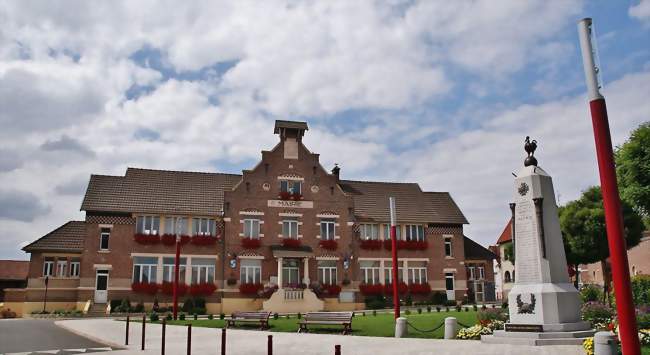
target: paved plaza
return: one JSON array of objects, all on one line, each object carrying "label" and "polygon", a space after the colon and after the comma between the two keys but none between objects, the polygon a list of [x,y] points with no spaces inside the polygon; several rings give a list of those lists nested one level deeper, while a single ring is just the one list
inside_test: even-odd
[{"label": "paved plaza", "polygon": [[[580,346],[553,346],[537,347],[483,344],[478,341],[414,339],[408,338],[397,339],[393,338],[349,336],[314,334],[279,333],[263,331],[229,329],[227,333],[227,354],[232,355],[236,354],[259,355],[267,354],[267,336],[273,334],[274,354],[288,354],[315,355],[334,354],[334,347],[337,343],[342,346],[342,355],[362,354],[383,355],[401,354],[405,355],[450,354],[458,355],[465,354],[535,355],[549,354],[583,354]],[[103,343],[107,346],[124,346],[125,323],[108,319],[89,319],[87,320],[66,320],[55,323],[61,327]],[[118,354],[159,354],[161,345],[161,326],[147,324],[146,337],[146,351],[140,352],[141,324],[131,323],[129,350],[119,350],[111,353]],[[192,354],[220,354],[221,329],[194,327],[192,331]],[[166,354],[186,354],[186,344],[187,328],[180,326],[168,326],[166,338]]]}]

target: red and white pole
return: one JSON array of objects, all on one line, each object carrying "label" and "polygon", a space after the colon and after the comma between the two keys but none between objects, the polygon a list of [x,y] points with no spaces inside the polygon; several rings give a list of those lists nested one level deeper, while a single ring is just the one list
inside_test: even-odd
[{"label": "red and white pole", "polygon": [[392,279],[393,289],[394,315],[395,320],[400,317],[400,306],[398,288],[398,266],[397,247],[396,224],[396,220],[395,197],[389,197],[390,215],[390,233],[392,249]]},{"label": "red and white pole", "polygon": [[[179,283],[180,261],[181,237],[177,230],[176,237],[176,241],[175,264],[174,273],[173,296],[173,319],[177,321],[178,307],[178,289]],[[178,229],[179,218],[176,221],[177,226],[176,229]]]},{"label": "red and white pole", "polygon": [[611,138],[605,101],[599,90],[598,75],[599,68],[595,62],[595,55],[592,22],[592,18],[585,18],[578,22],[578,28],[591,112],[604,206],[607,234],[615,293],[621,343],[624,355],[640,355],[640,344],[637,329],[628,264],[626,243],[624,237],[624,229],[620,198],[618,190]]}]

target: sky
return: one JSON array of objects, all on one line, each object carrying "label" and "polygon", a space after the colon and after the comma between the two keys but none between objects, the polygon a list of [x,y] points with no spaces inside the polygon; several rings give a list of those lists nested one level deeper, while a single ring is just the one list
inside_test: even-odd
[{"label": "sky", "polygon": [[599,182],[576,25],[580,18],[593,17],[614,145],[621,145],[633,129],[650,118],[650,0],[404,1],[69,1],[65,2],[2,0],[0,4],[0,258],[25,259],[29,256],[19,249],[69,220],[84,218],[80,206],[90,174],[123,175],[127,167],[238,173],[253,166],[279,139],[271,133],[275,119],[308,121],[310,129],[303,141],[328,170],[338,162],[343,179],[418,182],[424,191],[449,191],[468,219],[464,234],[486,246],[495,242],[509,218],[513,176],[524,164],[523,138],[530,136],[540,143],[536,154],[541,166],[553,177],[559,205],[579,197],[581,191]]}]

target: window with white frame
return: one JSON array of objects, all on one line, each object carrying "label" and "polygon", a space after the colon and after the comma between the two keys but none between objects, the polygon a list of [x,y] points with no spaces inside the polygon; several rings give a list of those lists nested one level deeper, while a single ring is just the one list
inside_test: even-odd
[{"label": "window with white frame", "polygon": [[260,230],[260,220],[258,219],[252,219],[246,218],[248,219],[244,219],[243,224],[244,232],[243,230],[244,237],[249,238],[259,238]]},{"label": "window with white frame", "polygon": [[475,267],[473,266],[468,266],[467,270],[468,272],[468,279],[470,280],[474,280],[475,278]]},{"label": "window with white frame", "polygon": [[377,224],[361,224],[360,227],[360,238],[363,240],[378,240],[379,238],[379,228]]},{"label": "window with white frame", "polygon": [[151,235],[155,235],[159,234],[160,230],[160,216],[138,216],[136,221],[137,233],[142,234]]},{"label": "window with white frame", "polygon": [[63,258],[61,259],[57,259],[56,268],[56,276],[59,277],[65,277],[67,276],[66,272],[67,266],[67,259]]},{"label": "window with white frame", "polygon": [[409,283],[416,284],[424,284],[428,282],[427,273],[427,263],[424,261],[410,261],[408,264],[408,279]]},{"label": "window with white frame", "polygon": [[[385,224],[384,227],[384,240],[389,240],[391,239],[390,230],[390,226],[389,224]],[[397,240],[401,240],[401,227],[400,225],[396,225],[396,236]]]},{"label": "window with white frame", "polygon": [[132,283],[153,283],[157,282],[157,271],[158,257],[133,257],[133,274]]},{"label": "window with white frame", "polygon": [[99,249],[102,250],[108,250],[109,248],[109,241],[111,232],[111,228],[101,228],[100,233],[100,238]]},{"label": "window with white frame", "polygon": [[[384,283],[387,284],[392,284],[393,277],[392,272],[392,261],[384,261]],[[403,280],[403,261],[398,261],[398,282],[402,282]]]},{"label": "window with white frame", "polygon": [[320,223],[320,227],[321,239],[326,240],[333,240],[335,235],[335,221],[332,219],[321,219]]},{"label": "window with white frame", "polygon": [[317,265],[318,271],[318,280],[321,284],[328,285],[335,285],[337,282],[337,260],[320,260]]},{"label": "window with white frame", "polygon": [[240,283],[245,284],[261,284],[261,260],[255,259],[242,259],[240,262]]},{"label": "window with white frame", "polygon": [[184,217],[165,217],[165,234],[175,234],[184,235],[188,234],[188,218]]},{"label": "window with white frame", "polygon": [[215,265],[215,260],[207,258],[191,258],[191,273],[192,277],[191,282],[193,284],[210,283],[214,283]]},{"label": "window with white frame", "polygon": [[407,241],[423,241],[425,240],[424,233],[424,227],[421,225],[406,225],[405,228],[405,236]]},{"label": "window with white frame", "polygon": [[282,180],[284,181],[280,181],[280,191],[282,192],[286,192],[292,194],[301,194],[301,185],[302,185],[301,181],[288,181]]},{"label": "window with white frame", "polygon": [[77,258],[73,258],[70,263],[70,277],[79,277],[80,273],[80,260]]},{"label": "window with white frame", "polygon": [[380,284],[380,261],[360,261],[360,268],[363,284]]},{"label": "window with white frame", "polygon": [[451,237],[445,237],[444,242],[445,257],[451,257],[453,256],[452,239]]},{"label": "window with white frame", "polygon": [[[175,274],[175,257],[163,257],[163,282],[167,282],[172,283],[174,282]],[[184,256],[179,259],[179,283],[184,285],[185,281],[186,266],[187,260]]]},{"label": "window with white frame", "polygon": [[52,258],[47,258],[44,260],[43,269],[43,276],[53,276],[54,274],[54,259]]},{"label": "window with white frame", "polygon": [[285,218],[282,222],[282,234],[284,238],[288,238],[297,239],[298,237],[298,221],[295,219]]},{"label": "window with white frame", "polygon": [[485,277],[485,273],[484,266],[478,266],[478,275],[479,279],[483,280]]},{"label": "window with white frame", "polygon": [[207,218],[193,218],[193,235],[212,236],[216,236],[216,225],[215,220]]}]

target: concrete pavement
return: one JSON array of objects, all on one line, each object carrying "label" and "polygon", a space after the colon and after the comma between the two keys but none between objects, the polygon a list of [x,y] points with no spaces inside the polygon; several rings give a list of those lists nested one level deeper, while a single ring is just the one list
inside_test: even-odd
[{"label": "concrete pavement", "polygon": [[[573,355],[584,354],[580,346],[549,346],[541,347],[483,344],[478,341],[414,339],[330,335],[326,334],[302,334],[247,330],[227,329],[227,355],[267,355],[267,335],[273,334],[274,354],[327,355],[334,354],[334,345],[338,344],[342,346],[342,355],[370,354],[375,355],[434,355],[446,354],[461,355],[468,354],[521,355],[549,355],[564,354]],[[88,319],[57,321],[57,325],[81,335],[88,336],[108,344],[124,345],[125,323],[108,319]],[[141,324],[132,323],[130,331],[130,344],[127,350],[114,351],[110,354],[160,354],[161,342],[161,325],[147,324],[146,333],[145,352],[140,351]],[[220,354],[221,329],[193,327],[192,332],[192,355]],[[166,344],[166,354],[186,354],[186,344],[187,328],[183,326],[167,326]]]}]

